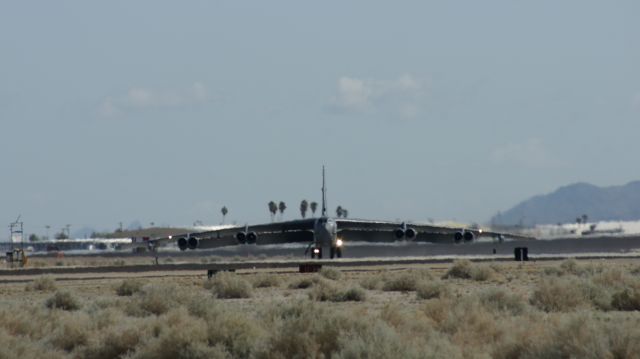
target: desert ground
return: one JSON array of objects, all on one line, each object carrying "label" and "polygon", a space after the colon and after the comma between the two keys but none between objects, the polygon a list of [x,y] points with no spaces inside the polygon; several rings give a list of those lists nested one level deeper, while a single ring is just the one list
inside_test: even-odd
[{"label": "desert ground", "polygon": [[[396,358],[639,358],[640,351],[640,259],[629,258],[524,262],[476,262],[457,260],[452,263],[396,264],[369,266],[337,267],[327,262],[319,273],[298,273],[296,267],[271,269],[242,269],[235,272],[219,272],[209,279],[205,270],[79,273],[57,273],[46,275],[0,275],[0,358]],[[40,259],[39,268],[56,268],[69,265],[128,265],[146,258],[88,258]],[[200,262],[209,263],[212,258],[202,258]]]}]

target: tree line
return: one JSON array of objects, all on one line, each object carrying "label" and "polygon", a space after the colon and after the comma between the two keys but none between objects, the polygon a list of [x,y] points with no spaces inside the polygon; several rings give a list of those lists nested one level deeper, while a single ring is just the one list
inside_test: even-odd
[{"label": "tree line", "polygon": [[[274,221],[279,211],[280,215],[280,220],[283,220],[284,213],[287,208],[286,202],[282,201],[277,202],[275,201],[270,201],[267,205],[271,217],[271,221]],[[318,207],[318,203],[314,201],[309,202],[304,198],[299,205],[300,214],[303,219],[307,217],[308,210],[311,210],[312,217],[314,217]],[[347,218],[349,214],[348,210],[341,206],[336,207],[336,216],[339,218]],[[227,207],[223,206],[221,209],[222,219],[222,223],[225,224],[225,219],[229,211]]]}]

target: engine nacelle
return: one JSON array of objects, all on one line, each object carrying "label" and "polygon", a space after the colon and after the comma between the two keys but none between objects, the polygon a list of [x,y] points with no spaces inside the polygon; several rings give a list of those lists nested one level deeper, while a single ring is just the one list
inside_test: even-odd
[{"label": "engine nacelle", "polygon": [[475,238],[473,232],[469,231],[465,231],[463,235],[465,243],[466,242],[472,242]]},{"label": "engine nacelle", "polygon": [[199,239],[195,237],[189,237],[187,241],[187,245],[189,249],[193,250],[197,248],[199,244]]},{"label": "engine nacelle", "polygon": [[255,244],[257,240],[258,236],[256,232],[250,232],[246,234],[246,240],[248,244]]},{"label": "engine nacelle", "polygon": [[401,227],[401,228],[396,229],[394,232],[395,237],[400,240],[406,237],[408,239],[413,239],[417,236],[417,232],[415,229],[411,228],[406,228],[406,229]]},{"label": "engine nacelle", "polygon": [[245,232],[238,232],[235,237],[236,237],[237,241],[241,244],[245,244],[247,241],[247,233]]},{"label": "engine nacelle", "polygon": [[177,239],[177,243],[178,247],[181,251],[185,251],[188,247],[188,243],[187,238],[181,237]]},{"label": "engine nacelle", "polygon": [[455,243],[459,243],[463,241],[466,242],[472,242],[475,238],[473,232],[469,231],[459,231],[454,234],[454,239]]}]

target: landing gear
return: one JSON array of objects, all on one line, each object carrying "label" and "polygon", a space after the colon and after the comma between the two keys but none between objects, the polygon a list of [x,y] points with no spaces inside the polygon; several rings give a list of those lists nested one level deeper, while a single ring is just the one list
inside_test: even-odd
[{"label": "landing gear", "polygon": [[316,247],[312,249],[311,253],[311,257],[312,259],[316,258],[318,259],[322,259],[322,248],[320,247]]},{"label": "landing gear", "polygon": [[334,257],[341,258],[342,256],[342,247],[333,247],[333,245],[330,249],[330,258],[333,259]]}]

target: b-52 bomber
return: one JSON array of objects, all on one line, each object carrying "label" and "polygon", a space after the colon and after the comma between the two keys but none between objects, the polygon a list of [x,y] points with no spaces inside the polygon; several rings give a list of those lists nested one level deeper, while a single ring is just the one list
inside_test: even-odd
[{"label": "b-52 bomber", "polygon": [[310,254],[311,258],[322,259],[327,248],[329,258],[343,257],[345,244],[351,241],[380,242],[388,242],[404,240],[459,244],[472,242],[480,237],[488,237],[501,242],[506,238],[515,239],[534,239],[532,238],[513,234],[492,232],[479,229],[464,229],[396,221],[384,221],[338,218],[330,217],[327,213],[325,170],[323,166],[322,173],[322,208],[321,217],[253,225],[236,226],[212,230],[188,233],[149,240],[148,246],[153,247],[169,242],[175,242],[180,250],[193,250],[201,248],[214,248],[232,245],[249,245],[299,243],[308,243],[305,254]]}]

